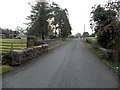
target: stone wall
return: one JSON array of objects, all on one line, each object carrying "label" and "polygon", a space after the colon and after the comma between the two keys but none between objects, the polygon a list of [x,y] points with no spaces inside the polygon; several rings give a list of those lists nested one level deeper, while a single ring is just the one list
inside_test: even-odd
[{"label": "stone wall", "polygon": [[3,56],[1,61],[2,61],[3,66],[4,64],[13,65],[19,65],[27,61],[31,60],[36,57],[42,54],[47,51],[49,47],[48,48],[48,44],[49,46],[53,46],[53,45],[62,41],[62,39],[54,39],[52,40],[46,40],[42,41],[42,44],[39,44],[39,41],[37,46],[33,46],[29,48],[19,49],[21,50],[15,50],[11,51],[11,53],[5,55],[1,55]]},{"label": "stone wall", "polygon": [[11,65],[19,65],[29,60],[31,60],[36,57],[44,53],[48,50],[48,44],[44,44],[39,46],[35,46],[32,48],[27,48],[19,50],[13,50],[11,53],[12,58]]}]

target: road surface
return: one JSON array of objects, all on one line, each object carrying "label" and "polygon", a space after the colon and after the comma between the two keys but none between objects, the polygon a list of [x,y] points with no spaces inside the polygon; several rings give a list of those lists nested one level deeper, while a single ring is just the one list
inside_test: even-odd
[{"label": "road surface", "polygon": [[93,53],[83,44],[81,40],[77,39],[75,39],[65,43],[65,44],[53,49],[53,50],[48,51],[47,53],[33,60],[26,63],[25,64],[15,68],[15,70],[3,76],[3,88],[116,88],[118,87],[118,83],[117,76],[107,67],[101,62],[97,56]]}]

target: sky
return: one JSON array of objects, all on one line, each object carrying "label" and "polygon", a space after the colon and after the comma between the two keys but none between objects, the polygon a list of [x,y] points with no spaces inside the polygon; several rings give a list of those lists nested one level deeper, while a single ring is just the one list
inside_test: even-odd
[{"label": "sky", "polygon": [[[84,31],[84,23],[85,25],[85,31],[91,33],[92,33],[92,30],[90,28],[90,21],[89,23],[90,17],[91,7],[95,5],[95,4],[99,5],[97,4],[103,4],[108,0],[50,0],[48,1],[53,1],[60,5],[63,8],[67,8],[69,13],[69,18],[71,26],[73,30],[72,29],[72,34],[75,35],[77,33],[81,33],[81,35]],[[28,15],[29,17],[31,8],[28,4],[28,2],[34,3],[36,1],[34,0],[0,0],[0,27],[2,28],[6,28],[10,29],[15,30],[15,29],[17,26],[25,28],[28,26],[23,23],[27,23],[28,21],[26,19]]]}]

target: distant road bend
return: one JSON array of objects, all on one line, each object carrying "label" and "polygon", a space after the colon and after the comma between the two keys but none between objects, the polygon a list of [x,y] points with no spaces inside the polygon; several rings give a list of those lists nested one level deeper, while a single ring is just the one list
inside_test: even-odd
[{"label": "distant road bend", "polygon": [[83,44],[81,40],[77,39],[72,39],[74,40],[69,41],[62,45],[54,49],[34,60],[28,62],[23,65],[20,66],[15,68],[15,70],[3,76],[3,88],[116,88],[118,87],[118,83],[117,76],[107,67],[101,62],[100,61],[98,57],[93,53]]}]

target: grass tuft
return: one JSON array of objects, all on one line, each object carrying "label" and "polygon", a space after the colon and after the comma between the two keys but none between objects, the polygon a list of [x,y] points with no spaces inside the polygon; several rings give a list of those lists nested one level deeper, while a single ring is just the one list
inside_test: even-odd
[{"label": "grass tuft", "polygon": [[0,74],[3,74],[12,70],[14,69],[10,66],[4,65],[3,65],[1,66],[0,67]]}]

